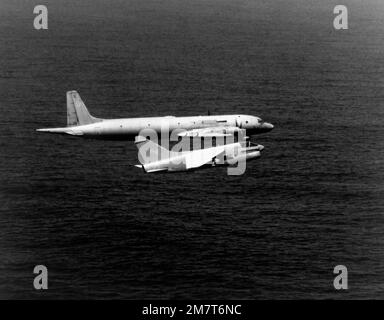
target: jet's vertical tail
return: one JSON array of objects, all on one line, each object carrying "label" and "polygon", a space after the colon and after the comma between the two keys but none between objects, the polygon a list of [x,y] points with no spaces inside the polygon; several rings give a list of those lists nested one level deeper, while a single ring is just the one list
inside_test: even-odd
[{"label": "jet's vertical tail", "polygon": [[138,159],[139,157],[139,162],[144,165],[153,162],[161,160],[170,159],[168,158],[172,155],[171,151],[168,150],[154,142],[145,138],[145,137],[140,136],[136,136],[135,143],[136,146],[139,150]]},{"label": "jet's vertical tail", "polygon": [[67,100],[67,126],[71,127],[72,126],[76,126],[89,124],[101,121],[102,120],[91,116],[85,105],[77,91],[68,91],[66,96]]}]

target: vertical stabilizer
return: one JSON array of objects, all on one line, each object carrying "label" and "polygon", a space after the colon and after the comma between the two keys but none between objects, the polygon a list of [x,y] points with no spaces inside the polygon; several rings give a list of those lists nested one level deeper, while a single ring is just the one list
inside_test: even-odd
[{"label": "vertical stabilizer", "polygon": [[138,136],[135,139],[135,144],[139,151],[138,157],[141,164],[147,164],[153,162],[155,162],[161,160],[169,159],[172,153],[168,150],[154,142],[145,138],[146,137]]},{"label": "vertical stabilizer", "polygon": [[90,115],[90,114],[80,96],[77,91],[67,91],[67,126],[76,126],[89,124],[101,121],[101,119],[96,118]]}]

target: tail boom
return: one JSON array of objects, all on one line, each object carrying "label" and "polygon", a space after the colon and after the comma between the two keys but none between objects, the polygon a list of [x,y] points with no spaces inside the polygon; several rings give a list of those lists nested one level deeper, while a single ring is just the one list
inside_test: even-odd
[{"label": "tail boom", "polygon": [[84,134],[83,132],[79,130],[75,130],[74,128],[68,127],[65,127],[61,128],[52,128],[36,129],[37,132],[42,132],[58,134],[67,134],[79,136]]},{"label": "tail boom", "polygon": [[92,116],[89,112],[77,91],[68,91],[66,95],[67,107],[67,127],[51,128],[38,129],[35,131],[42,132],[60,134],[68,134],[78,136],[84,135],[84,131],[77,129],[78,127],[95,123],[103,121],[103,120]]}]

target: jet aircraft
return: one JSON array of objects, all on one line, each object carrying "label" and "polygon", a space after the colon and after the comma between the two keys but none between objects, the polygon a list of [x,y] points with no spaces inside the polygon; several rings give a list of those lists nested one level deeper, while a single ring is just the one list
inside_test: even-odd
[{"label": "jet aircraft", "polygon": [[241,161],[245,162],[260,157],[261,151],[265,148],[261,145],[252,145],[246,146],[246,142],[243,143],[239,142],[226,144],[214,147],[189,151],[170,151],[152,141],[141,136],[137,136],[135,143],[139,151],[139,164],[135,166],[143,169],[147,173],[163,171],[173,172],[178,171],[186,171],[204,167],[227,166],[236,167]]}]

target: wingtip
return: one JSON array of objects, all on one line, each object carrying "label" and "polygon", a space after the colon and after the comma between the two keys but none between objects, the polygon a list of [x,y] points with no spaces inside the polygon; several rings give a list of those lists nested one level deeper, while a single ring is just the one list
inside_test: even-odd
[{"label": "wingtip", "polygon": [[138,165],[133,165],[136,167],[142,169],[144,173],[148,173],[147,172],[145,169],[144,165],[140,164],[136,164]]}]

